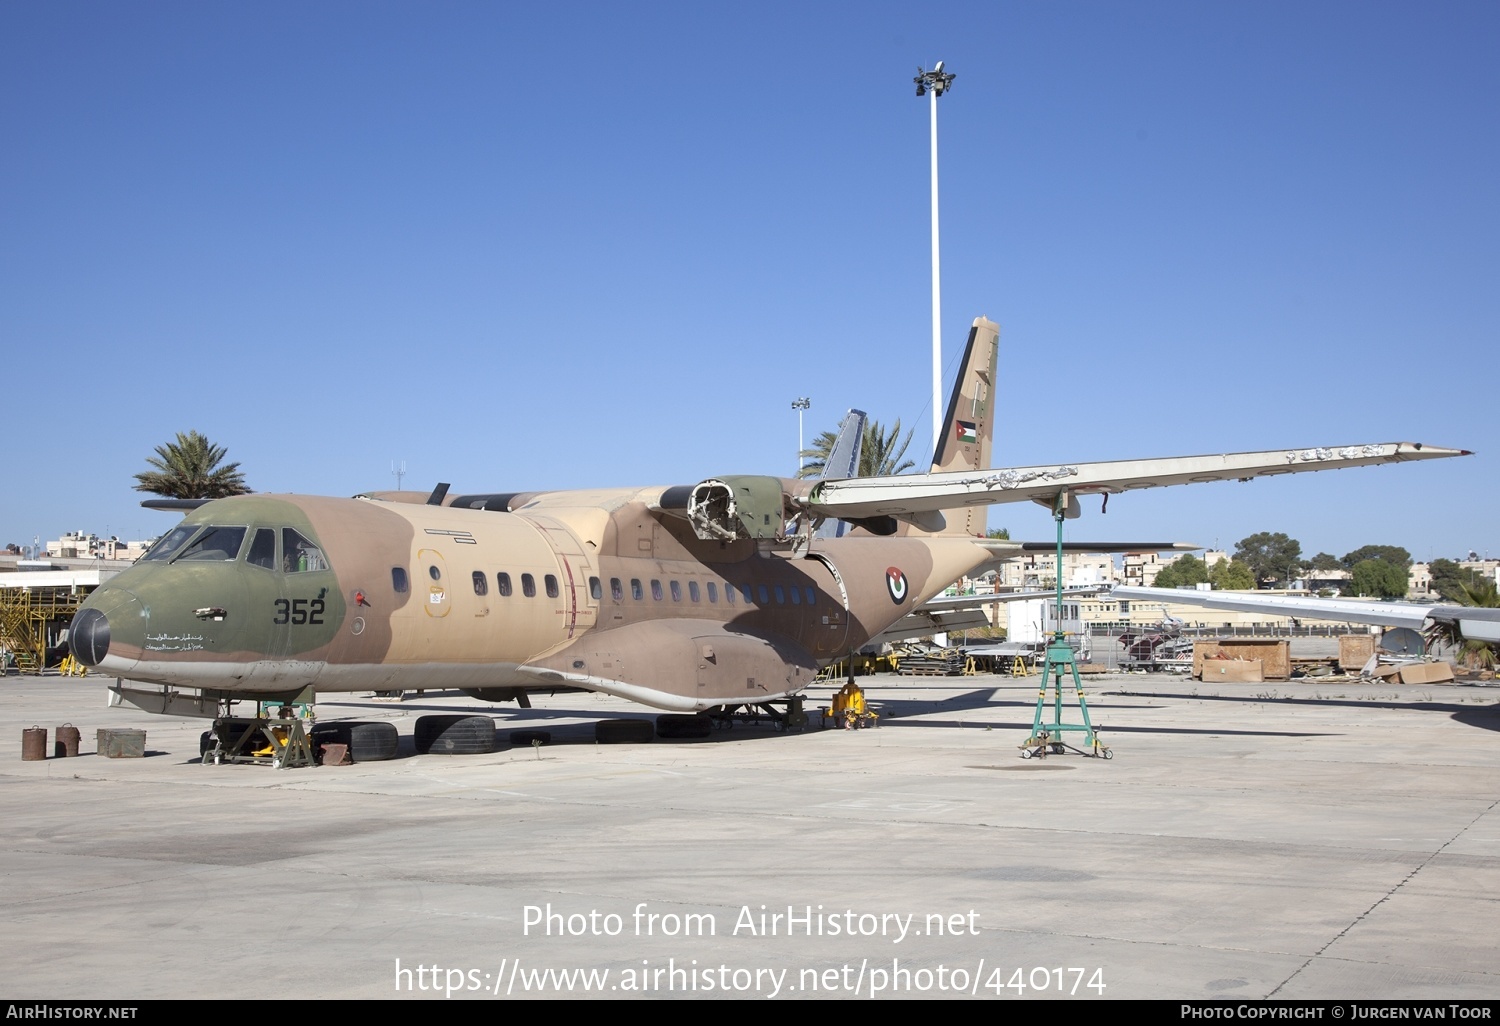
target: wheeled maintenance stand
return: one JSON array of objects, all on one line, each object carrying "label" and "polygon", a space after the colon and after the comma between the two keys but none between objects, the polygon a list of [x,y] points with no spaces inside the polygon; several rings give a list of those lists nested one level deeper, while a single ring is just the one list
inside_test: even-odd
[{"label": "wheeled maintenance stand", "polygon": [[[1056,611],[1053,637],[1046,650],[1031,735],[1020,746],[1022,759],[1072,751],[1082,755],[1112,759],[1112,749],[1102,744],[1091,722],[1072,648],[1067,644],[1063,624],[1062,586],[1063,568],[1063,524],[1069,501],[1068,492],[1059,492],[1054,508],[1057,537],[1056,560]],[[1071,675],[1083,723],[1078,724],[1063,723],[1063,676],[1066,671]],[[1069,730],[1086,734],[1087,751],[1067,744],[1061,739]],[[1052,722],[1043,721],[1047,705],[1049,678],[1053,689]]]}]

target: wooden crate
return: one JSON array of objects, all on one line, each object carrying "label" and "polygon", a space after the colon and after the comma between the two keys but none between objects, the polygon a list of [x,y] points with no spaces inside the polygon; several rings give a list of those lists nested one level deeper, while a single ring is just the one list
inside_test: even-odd
[{"label": "wooden crate", "polygon": [[1376,636],[1369,634],[1352,634],[1339,637],[1339,649],[1338,664],[1341,669],[1347,671],[1360,671],[1375,652],[1376,644]]},{"label": "wooden crate", "polygon": [[1262,680],[1285,680],[1291,678],[1290,642],[1286,639],[1266,638],[1227,638],[1210,641],[1198,641],[1194,643],[1192,676],[1203,680],[1203,669],[1205,661],[1210,659],[1257,660],[1261,663]]},{"label": "wooden crate", "polygon": [[1260,660],[1228,659],[1206,659],[1199,678],[1205,682],[1234,683],[1257,683],[1265,680]]}]

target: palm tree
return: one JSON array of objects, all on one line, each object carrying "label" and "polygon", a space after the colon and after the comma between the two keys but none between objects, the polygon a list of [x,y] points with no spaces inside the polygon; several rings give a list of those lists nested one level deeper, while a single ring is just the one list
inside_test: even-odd
[{"label": "palm tree", "polygon": [[[900,422],[898,418],[887,432],[878,421],[870,420],[864,423],[858,477],[888,476],[902,473],[915,466],[914,461],[902,460],[913,435],[909,429],[904,439],[900,438]],[[802,451],[799,456],[806,461],[796,475],[800,478],[821,476],[836,439],[836,432],[824,431],[816,437],[811,447]]]},{"label": "palm tree", "polygon": [[156,456],[147,458],[147,462],[154,469],[134,475],[138,483],[134,489],[171,498],[194,499],[210,499],[249,493],[238,463],[219,466],[227,454],[227,450],[211,443],[197,431],[177,434],[175,443],[170,442],[155,448]]},{"label": "palm tree", "polygon": [[[1494,643],[1464,638],[1457,622],[1441,622],[1429,629],[1429,641],[1436,640],[1459,646],[1459,655],[1462,662],[1470,668],[1492,669],[1498,664]],[[1469,582],[1457,582],[1455,598],[1460,605],[1485,608],[1500,608],[1500,592],[1495,581],[1479,577]]]}]

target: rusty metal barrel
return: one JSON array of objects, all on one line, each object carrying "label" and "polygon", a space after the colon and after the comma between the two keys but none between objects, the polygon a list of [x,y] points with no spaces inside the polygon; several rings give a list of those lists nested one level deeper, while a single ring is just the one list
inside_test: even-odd
[{"label": "rusty metal barrel", "polygon": [[54,757],[78,757],[81,737],[79,729],[68,723],[57,728],[54,749]]},{"label": "rusty metal barrel", "polygon": [[23,761],[43,761],[46,757],[47,730],[36,725],[23,729],[22,757]]}]

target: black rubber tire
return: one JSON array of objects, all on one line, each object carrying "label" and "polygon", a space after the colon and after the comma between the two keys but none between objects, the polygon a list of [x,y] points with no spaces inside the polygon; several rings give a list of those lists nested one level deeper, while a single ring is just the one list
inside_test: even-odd
[{"label": "black rubber tire", "polygon": [[598,744],[609,744],[651,743],[655,736],[655,727],[650,719],[612,719],[598,721],[595,726],[595,739]]},{"label": "black rubber tire", "polygon": [[356,763],[390,760],[396,757],[399,745],[399,732],[394,724],[383,721],[348,721],[318,724],[312,728],[309,737],[315,753],[320,745],[330,743],[345,744],[352,761]]},{"label": "black rubber tire", "polygon": [[488,716],[430,715],[417,718],[413,739],[417,754],[459,755],[492,753],[495,747],[495,723]]},{"label": "black rubber tire", "polygon": [[711,735],[713,724],[712,719],[706,714],[666,714],[657,716],[655,726],[657,736],[664,738],[677,738],[692,739],[705,738]]},{"label": "black rubber tire", "polygon": [[[249,731],[253,723],[252,719],[240,717],[228,717],[216,722],[216,729],[221,747],[226,751]],[[264,745],[263,739],[258,733],[243,744],[239,754],[244,755]],[[220,732],[218,724],[223,724]]]},{"label": "black rubber tire", "polygon": [[217,742],[214,734],[212,730],[208,730],[201,733],[200,738],[200,757],[204,756],[214,748]]},{"label": "black rubber tire", "polygon": [[510,745],[517,747],[523,747],[530,746],[535,742],[545,746],[551,743],[551,732],[543,730],[515,730],[509,736]]}]

